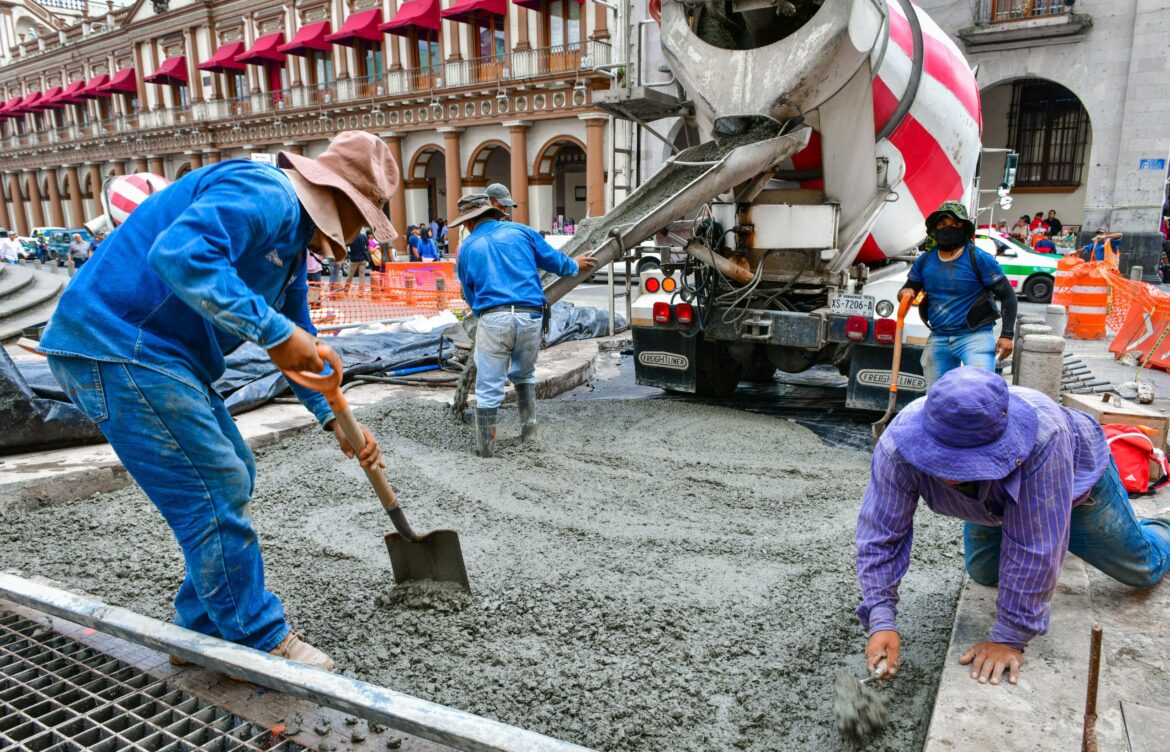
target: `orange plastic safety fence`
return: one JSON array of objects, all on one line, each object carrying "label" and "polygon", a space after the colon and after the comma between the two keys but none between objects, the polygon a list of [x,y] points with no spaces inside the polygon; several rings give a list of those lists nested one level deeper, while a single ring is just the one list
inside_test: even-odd
[{"label": "orange plastic safety fence", "polygon": [[309,282],[309,306],[311,319],[316,327],[332,327],[356,323],[384,321],[388,319],[436,315],[443,311],[450,311],[460,318],[469,310],[462,298],[457,279],[449,278],[439,270],[428,277],[392,269],[386,273],[372,272],[369,280],[355,281],[347,285],[343,280],[336,283]]},{"label": "orange plastic safety fence", "polygon": [[1170,370],[1170,295],[1144,282],[1129,280],[1105,263],[1103,273],[1110,286],[1110,300],[1108,322],[1110,330],[1117,333],[1109,348],[1117,357],[1127,353],[1134,353],[1144,365]]}]

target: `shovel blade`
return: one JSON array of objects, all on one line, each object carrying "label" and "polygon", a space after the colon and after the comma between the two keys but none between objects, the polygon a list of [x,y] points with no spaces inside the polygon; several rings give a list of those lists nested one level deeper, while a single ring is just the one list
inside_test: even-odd
[{"label": "shovel blade", "polygon": [[396,533],[386,535],[385,540],[391,561],[394,578],[397,584],[427,580],[443,582],[453,582],[458,584],[469,594],[471,590],[457,532],[453,530],[434,530],[415,540],[409,540]]}]

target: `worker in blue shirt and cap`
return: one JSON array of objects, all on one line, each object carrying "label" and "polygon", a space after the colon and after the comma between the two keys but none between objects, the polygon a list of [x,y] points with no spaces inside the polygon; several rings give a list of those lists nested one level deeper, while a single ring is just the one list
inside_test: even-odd
[{"label": "worker in blue shirt and cap", "polygon": [[459,216],[451,221],[450,227],[466,226],[470,233],[460,249],[457,268],[465,300],[479,320],[475,346],[477,453],[483,457],[493,457],[495,450],[497,414],[505,394],[505,380],[510,379],[516,389],[522,429],[521,438],[525,441],[535,438],[535,366],[541,343],[545,298],[540,279],[540,270],[571,277],[589,273],[597,264],[591,255],[581,255],[575,260],[554,249],[535,231],[525,225],[503,221],[505,215],[486,194],[472,194],[458,201]]},{"label": "worker in blue shirt and cap", "polygon": [[[348,243],[367,225],[380,242],[390,243],[396,235],[386,212],[400,172],[385,143],[365,132],[342,132],[315,160],[283,151],[276,167],[248,160],[232,160],[201,168],[148,198],[103,243],[102,251],[82,267],[65,292],[40,344],[51,369],[72,400],[100,429],[121,461],[172,528],[183,553],[187,572],[174,600],[177,625],[326,670],[333,669],[333,660],[289,629],[279,597],[266,589],[261,551],[249,516],[256,469],[251,453],[213,384],[225,371],[225,355],[247,340],[261,346],[280,369],[319,372],[326,366],[318,354],[307,302],[306,249],[343,261]],[[354,455],[322,395],[293,385],[295,394],[350,457]],[[367,444],[358,457],[364,467],[384,466],[376,440],[363,426]]]}]

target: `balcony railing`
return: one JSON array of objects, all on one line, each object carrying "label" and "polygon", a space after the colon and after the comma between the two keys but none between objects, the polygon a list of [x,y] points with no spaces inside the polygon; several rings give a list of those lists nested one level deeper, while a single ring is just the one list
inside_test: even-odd
[{"label": "balcony railing", "polygon": [[57,128],[47,128],[5,138],[2,143],[8,148],[73,141],[79,138],[96,138],[143,129],[157,129],[198,122],[206,122],[273,113],[288,109],[323,108],[333,104],[377,100],[388,97],[427,93],[459,86],[495,86],[508,81],[542,75],[584,73],[591,67],[609,64],[612,57],[609,43],[590,40],[582,44],[543,48],[491,57],[444,63],[432,68],[419,68],[391,71],[383,75],[299,86],[272,92],[257,93],[235,98],[196,102],[191,105],[123,115]]},{"label": "balcony railing", "polygon": [[1060,15],[1069,12],[1069,6],[1065,4],[1064,0],[991,0],[991,22],[995,23],[1016,21]]}]

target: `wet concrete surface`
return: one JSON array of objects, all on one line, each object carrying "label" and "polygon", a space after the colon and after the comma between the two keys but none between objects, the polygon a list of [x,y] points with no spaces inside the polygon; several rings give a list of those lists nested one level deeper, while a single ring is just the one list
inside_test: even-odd
[{"label": "wet concrete surface", "polygon": [[[734,410],[671,398],[596,398],[631,386],[607,381],[591,393],[540,404],[541,440],[537,446],[519,446],[515,410],[504,409],[497,459],[474,458],[472,428],[451,423],[442,404],[389,402],[360,412],[387,452],[390,476],[416,529],[459,529],[474,593],[460,602],[395,593],[383,540],[389,524],[356,464],[343,458],[328,438],[313,430],[257,452],[259,474],[253,509],[267,563],[268,585],[283,598],[290,623],[335,658],[342,672],[415,695],[603,750],[846,750],[834,727],[834,676],[843,671],[862,677],[864,637],[853,613],[859,597],[853,566],[853,529],[868,470],[868,416],[830,415],[809,407],[766,409],[768,392],[791,387],[742,388]],[[168,529],[141,493],[135,487],[75,503],[6,514],[0,533],[0,567],[48,576],[154,617],[171,618],[170,597],[182,579],[182,561]],[[923,513],[919,516],[911,572],[902,585],[903,669],[883,691],[892,701],[890,726],[864,749],[901,751],[921,748],[948,639],[962,572],[958,523]],[[797,422],[835,426],[828,443]]]}]

